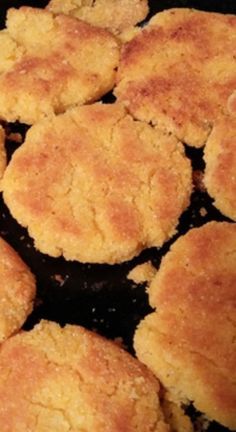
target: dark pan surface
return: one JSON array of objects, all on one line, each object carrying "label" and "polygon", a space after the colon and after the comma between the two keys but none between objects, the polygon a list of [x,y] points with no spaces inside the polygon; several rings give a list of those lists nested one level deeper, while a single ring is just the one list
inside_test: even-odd
[{"label": "dark pan surface", "polygon": [[[127,279],[127,272],[137,264],[150,260],[157,268],[161,259],[177,236],[186,232],[190,227],[199,226],[211,220],[227,220],[214,207],[211,200],[206,192],[195,191],[192,196],[191,204],[188,210],[182,215],[178,229],[178,235],[174,238],[161,249],[154,248],[146,250],[133,260],[120,265],[86,265],[75,262],[67,262],[62,258],[57,259],[51,258],[36,251],[33,246],[33,241],[29,238],[25,229],[21,228],[10,215],[0,196],[0,233],[18,252],[30,267],[37,278],[37,297],[35,309],[25,325],[25,329],[29,329],[42,318],[56,321],[63,325],[69,323],[82,325],[89,329],[93,329],[110,338],[122,338],[124,344],[132,353],[132,339],[135,328],[139,321],[150,311],[144,285],[136,285]],[[176,1],[168,0],[164,1],[150,0],[150,16],[157,12],[170,7],[193,7],[199,9],[227,13],[236,13],[236,0],[223,1],[190,1],[184,0]],[[42,7],[48,3],[44,0],[36,1],[1,1],[0,10],[0,21],[3,28],[6,10],[8,7],[26,5]],[[187,156],[192,160],[193,168],[202,171],[204,167],[202,156],[202,150],[186,149]],[[209,432],[222,432],[227,430],[213,422],[208,429]],[[11,130],[24,132],[28,129],[23,125],[10,125]],[[8,140],[7,147],[9,157],[17,146]],[[110,94],[104,98],[104,102],[110,102],[114,100]],[[197,416],[193,411],[192,415]]]}]

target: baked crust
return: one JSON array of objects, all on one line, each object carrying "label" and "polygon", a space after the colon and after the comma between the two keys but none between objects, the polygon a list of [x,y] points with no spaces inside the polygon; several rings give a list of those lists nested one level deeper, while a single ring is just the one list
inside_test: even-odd
[{"label": "baked crust", "polygon": [[181,140],[192,146],[199,147],[204,145],[213,125],[218,117],[228,112],[229,106],[232,112],[233,98],[232,93],[236,87],[236,60],[234,55],[236,32],[236,16],[212,13],[188,9],[180,8],[167,10],[155,15],[141,32],[123,47],[118,72],[115,93],[119,101],[124,101],[130,112],[138,119],[153,123],[173,133]]},{"label": "baked crust", "polygon": [[55,323],[43,321],[30,332],[25,332],[11,338],[2,345],[0,353],[0,427],[2,432],[14,431],[19,432],[31,430],[38,432],[49,430],[57,432],[77,431],[118,432],[125,430],[131,432],[169,432],[169,428],[164,421],[159,402],[159,384],[152,374],[139,362],[115,344],[81,327],[68,325],[62,329]]},{"label": "baked crust", "polygon": [[224,222],[211,222],[201,227],[193,229],[176,241],[162,261],[160,268],[152,282],[149,289],[149,297],[151,305],[158,309],[143,320],[137,329],[134,342],[138,358],[152,370],[168,390],[176,402],[193,403],[196,408],[207,416],[209,420],[215,420],[233,430],[235,429],[236,383],[235,367],[236,359],[235,341],[236,277],[235,261],[236,257],[236,224]]},{"label": "baked crust", "polygon": [[210,196],[214,199],[214,204],[222,213],[235,221],[236,219],[236,136],[236,117],[226,116],[216,123],[207,141],[204,151],[204,157],[206,164],[204,178],[204,183]]},{"label": "baked crust", "polygon": [[51,0],[47,7],[52,13],[61,13],[69,15],[87,22],[93,25],[107,29],[118,36],[124,31],[125,31],[139,22],[145,19],[149,10],[147,0],[93,0]]},{"label": "baked crust", "polygon": [[0,237],[0,272],[1,276],[0,291],[0,343],[2,341],[21,328],[27,317],[32,312],[33,306],[33,302],[36,291],[36,283],[33,275],[27,266],[13,249]]},{"label": "baked crust", "polygon": [[136,122],[127,113],[123,106],[118,104],[97,104],[76,108],[62,115],[34,125],[28,132],[25,143],[15,152],[11,161],[6,170],[3,181],[4,199],[12,214],[20,224],[28,228],[30,235],[34,238],[36,247],[42,252],[56,257],[62,255],[69,260],[100,263],[117,263],[130,259],[146,247],[160,246],[175,233],[180,215],[188,205],[191,192],[191,165],[185,155],[183,146],[177,139],[142,122]]},{"label": "baked crust", "polygon": [[0,54],[0,117],[11,122],[18,120],[24,123],[31,124],[54,113],[64,112],[67,108],[76,104],[82,104],[96,100],[112,89],[119,60],[119,43],[111,33],[103,29],[92,26],[82,21],[63,15],[55,16],[46,10],[22,6],[20,9],[9,9],[7,16],[7,28],[0,32],[0,44],[2,48]]}]

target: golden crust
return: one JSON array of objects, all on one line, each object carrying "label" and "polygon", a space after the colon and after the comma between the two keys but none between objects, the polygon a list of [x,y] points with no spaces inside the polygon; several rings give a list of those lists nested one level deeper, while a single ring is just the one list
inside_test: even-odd
[{"label": "golden crust", "polygon": [[115,78],[115,72],[119,59],[119,48],[117,40],[107,31],[90,25],[82,21],[63,15],[54,16],[48,11],[40,9],[27,7],[22,7],[18,9],[9,9],[7,17],[7,29],[0,32],[0,117],[8,121],[14,121],[19,120],[24,123],[31,124],[38,120],[53,114],[63,112],[69,107],[75,104],[84,104],[98,99],[113,87]]},{"label": "golden crust", "polygon": [[227,102],[227,106],[229,114],[234,115],[236,114],[236,90],[234,90],[232,94],[229,97]]},{"label": "golden crust", "polygon": [[[201,147],[205,142],[213,124],[217,118],[227,111],[229,105],[232,111],[233,98],[232,94],[236,86],[236,61],[234,56],[236,36],[236,17],[232,15],[226,15],[180,8],[168,10],[157,14],[141,32],[123,47],[117,78],[117,86],[115,93],[119,100],[126,103],[131,113],[138,119],[154,123],[167,130],[172,132],[181,140],[192,146]],[[231,96],[231,103],[227,102]]]},{"label": "golden crust", "polygon": [[214,199],[215,206],[225,215],[236,221],[236,118],[228,116],[217,122],[206,144],[204,153],[204,157],[206,164],[204,179],[204,183],[208,192]]},{"label": "golden crust", "polygon": [[1,432],[15,431],[13,432],[32,431],[39,432],[50,430],[57,432],[77,431],[118,432],[125,430],[131,432],[168,432],[169,428],[164,421],[158,398],[159,384],[150,372],[144,366],[115,344],[99,336],[80,327],[68,325],[62,329],[55,323],[43,321],[31,331],[14,336],[3,344],[0,353],[0,426]]},{"label": "golden crust", "polygon": [[128,279],[136,283],[136,284],[147,283],[145,282],[151,283],[152,279],[153,279],[156,273],[156,268],[152,265],[151,261],[149,261],[138,265],[131,269],[127,276]]},{"label": "golden crust", "polygon": [[6,167],[7,162],[5,146],[5,134],[4,130],[0,125],[0,192],[2,188],[1,182],[3,175],[4,172]]},{"label": "golden crust", "polygon": [[170,395],[162,389],[161,406],[164,416],[165,420],[170,426],[171,432],[194,432],[193,426],[190,419],[184,412],[183,408],[181,407],[173,401]]},{"label": "golden crust", "polygon": [[67,14],[85,21],[93,25],[107,29],[115,34],[119,34],[131,26],[133,26],[146,18],[149,10],[147,0],[94,0],[96,1],[88,0],[51,0],[47,7],[52,13],[62,13]]},{"label": "golden crust", "polygon": [[36,290],[36,285],[34,277],[27,266],[23,262],[16,252],[2,239],[0,237],[0,273],[1,277],[0,292],[0,343],[14,332],[20,329],[29,314],[31,313]]},{"label": "golden crust", "polygon": [[152,306],[157,307],[157,311],[145,318],[136,331],[135,340],[136,351],[139,359],[147,364],[173,396],[175,400],[181,402],[193,401],[196,408],[206,414],[210,420],[215,420],[232,429],[236,427],[235,417],[236,395],[236,375],[235,371],[236,357],[235,341],[236,337],[235,326],[236,294],[236,270],[235,266],[236,252],[236,224],[211,222],[200,228],[193,229],[176,241],[163,259],[159,270],[149,289],[150,302]]},{"label": "golden crust", "polygon": [[75,108],[62,115],[34,125],[28,133],[25,143],[15,152],[11,161],[6,170],[3,181],[4,199],[13,215],[21,225],[28,227],[30,235],[34,238],[36,247],[42,252],[54,256],[63,255],[66,259],[87,262],[111,263],[120,262],[131,258],[146,247],[161,245],[174,234],[179,217],[188,204],[191,191],[191,169],[189,161],[185,156],[183,146],[175,138],[141,122],[135,122],[120,104],[105,105],[99,104]]}]

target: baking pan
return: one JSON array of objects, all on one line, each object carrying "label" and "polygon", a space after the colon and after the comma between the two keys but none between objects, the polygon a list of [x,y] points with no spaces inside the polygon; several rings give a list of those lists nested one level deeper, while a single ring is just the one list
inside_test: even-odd
[{"label": "baking pan", "polygon": [[[127,279],[128,272],[136,265],[149,260],[158,268],[161,258],[167,251],[173,241],[181,234],[187,232],[189,228],[201,225],[211,220],[228,220],[212,206],[212,201],[204,190],[195,189],[192,195],[190,206],[181,217],[176,236],[161,249],[153,248],[143,251],[138,257],[121,265],[87,265],[76,262],[67,262],[62,258],[54,259],[35,251],[33,244],[27,233],[10,215],[0,195],[0,231],[2,236],[14,247],[36,275],[37,281],[37,297],[34,310],[24,326],[25,329],[30,329],[42,318],[55,321],[63,325],[67,323],[82,325],[89,329],[95,330],[109,338],[120,338],[127,349],[132,353],[132,339],[135,328],[139,321],[151,310],[148,303],[144,285],[137,285]],[[164,1],[150,0],[150,13],[148,18],[158,11],[173,7],[191,7],[204,10],[226,13],[236,13],[236,0],[228,1],[176,1],[168,0]],[[1,1],[0,10],[0,23],[3,28],[7,8],[28,5],[39,7],[44,7],[48,1],[30,1]],[[204,164],[202,158],[202,150],[186,148],[186,154],[191,159],[194,171],[199,175],[204,169]],[[16,124],[4,125],[11,131],[25,133],[28,128],[24,125]],[[209,432],[222,432],[228,430],[213,422],[208,428]],[[7,140],[7,150],[9,159],[17,147],[15,143]],[[109,94],[104,97],[104,102],[110,102],[114,100],[113,96]],[[197,417],[197,413],[190,408],[192,417]]]}]

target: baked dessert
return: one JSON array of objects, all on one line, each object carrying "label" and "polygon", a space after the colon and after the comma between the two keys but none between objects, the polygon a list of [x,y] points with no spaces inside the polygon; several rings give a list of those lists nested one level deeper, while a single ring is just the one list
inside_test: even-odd
[{"label": "baked dessert", "polygon": [[204,183],[210,196],[214,199],[214,204],[222,213],[235,221],[236,219],[236,154],[236,117],[230,116],[226,116],[216,123],[207,141],[204,151],[204,158],[206,164],[204,178]]},{"label": "baked dessert", "polygon": [[118,72],[115,93],[119,101],[124,102],[132,115],[137,119],[151,123],[173,133],[182,141],[191,146],[200,147],[204,145],[214,123],[222,114],[226,114],[233,104],[232,94],[236,87],[236,60],[234,55],[236,32],[236,16],[199,11],[192,9],[179,8],[166,10],[155,15],[138,35],[129,42],[123,46]]},{"label": "baked dessert", "polygon": [[150,304],[157,310],[145,318],[140,324],[136,332],[134,342],[138,358],[150,368],[169,392],[176,403],[185,404],[192,402],[197,410],[205,414],[209,420],[214,420],[235,431],[236,425],[235,409],[236,405],[236,377],[235,373],[236,351],[235,343],[236,337],[235,323],[236,295],[236,224],[224,222],[211,222],[201,227],[193,229],[183,236],[178,238],[162,261],[159,269],[149,288],[149,294]]},{"label": "baked dessert", "polygon": [[76,431],[119,432],[125,430],[131,432],[170,432],[169,426],[165,423],[159,400],[159,383],[146,368],[129,354],[113,343],[81,327],[68,325],[63,328],[52,322],[41,321],[34,329],[28,332],[23,332],[9,339],[2,345],[0,353],[0,427],[2,432],[34,430],[36,432],[48,431],[61,432]]},{"label": "baked dessert", "polygon": [[91,24],[100,27],[105,28],[117,35],[119,35],[128,29],[146,18],[149,10],[147,0],[69,0],[51,0],[46,8],[54,13],[63,13],[78,18]]},{"label": "baked dessert", "polygon": [[46,10],[23,6],[18,9],[8,9],[6,28],[0,32],[0,118],[12,122],[18,120],[23,123],[30,124],[56,113],[64,112],[68,108],[76,104],[82,104],[96,100],[112,89],[119,60],[119,44],[116,38],[109,32],[104,29],[99,28],[65,15],[54,15]]},{"label": "baked dessert", "polygon": [[0,343],[12,334],[20,329],[28,316],[32,311],[33,307],[33,303],[36,291],[36,283],[35,278],[28,267],[22,260],[15,250],[0,237],[0,272],[1,276],[0,291]]},{"label": "baked dessert", "polygon": [[144,123],[134,121],[121,104],[97,104],[75,108],[62,115],[37,123],[28,131],[25,142],[15,153],[5,172],[3,180],[4,199],[12,214],[21,225],[28,228],[30,236],[34,239],[36,248],[42,252],[55,257],[62,255],[68,260],[96,263],[118,263],[132,258],[146,247],[160,246],[175,233],[180,215],[188,205],[191,192],[191,167],[181,143],[174,137]]}]

